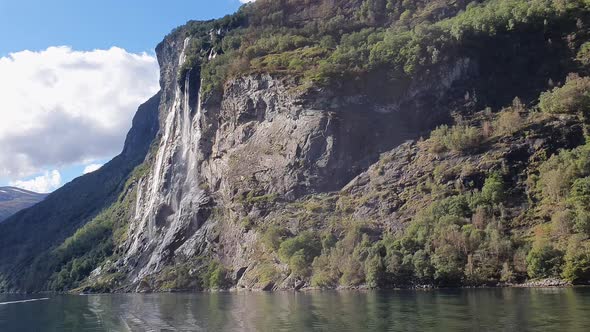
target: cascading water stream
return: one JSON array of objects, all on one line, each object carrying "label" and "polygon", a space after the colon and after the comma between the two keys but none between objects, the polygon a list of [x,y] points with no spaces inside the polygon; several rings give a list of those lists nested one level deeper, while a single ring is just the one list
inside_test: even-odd
[{"label": "cascading water stream", "polygon": [[[169,157],[169,150],[175,138],[174,132],[175,130],[174,125],[177,114],[181,109],[190,112],[188,108],[188,92],[189,87],[188,83],[189,73],[187,73],[187,78],[185,82],[185,93],[181,90],[180,86],[176,86],[174,101],[167,114],[164,127],[164,131],[156,157],[156,161],[152,170],[152,174],[146,194],[147,196],[147,203],[142,210],[144,214],[139,214],[140,209],[136,210],[136,217],[149,223],[148,231],[150,239],[154,236],[155,228],[153,216],[157,207],[159,194],[166,170],[164,166],[164,161]],[[191,39],[187,37],[184,41],[183,49],[179,57],[178,67],[183,66],[186,60],[186,50]]]},{"label": "cascading water stream", "polygon": [[190,106],[190,71],[185,78],[185,84],[181,136],[181,160],[183,171],[179,190],[182,194],[179,198],[177,195],[175,204],[178,208],[176,217],[177,221],[185,216],[189,219],[192,212],[193,205],[200,195],[200,190],[198,184],[198,167],[197,162],[199,147],[199,142],[201,138],[200,122],[201,114],[201,95],[200,91],[201,85],[198,86],[197,109],[195,116],[191,118],[192,110]]},{"label": "cascading water stream", "polygon": [[[183,84],[176,84],[174,98],[166,116],[164,129],[149,182],[139,193],[143,197],[138,197],[137,207],[136,220],[144,231],[136,234],[129,255],[147,245],[153,249],[149,262],[141,269],[137,278],[157,271],[161,263],[165,261],[163,257],[174,254],[176,250],[188,251],[195,250],[194,244],[179,248],[187,239],[187,230],[198,224],[197,217],[205,198],[204,192],[199,186],[199,143],[201,139],[202,98],[201,93],[202,79],[199,86],[190,86],[198,72],[190,69],[183,78]],[[184,40],[184,47],[179,57],[179,68],[186,62],[186,50],[191,39]],[[198,91],[196,97],[194,91]]]},{"label": "cascading water stream", "polygon": [[185,74],[184,85],[184,91],[183,112],[182,123],[181,140],[183,149],[182,152],[182,157],[186,162],[188,152],[190,151],[191,128],[190,113],[191,115],[190,102],[190,75],[192,70],[190,70]]},{"label": "cascading water stream", "polygon": [[[192,125],[190,129],[191,138],[190,142],[193,144],[190,148],[190,154],[187,158],[187,177],[185,183],[185,187],[188,186],[192,187],[192,185],[197,184],[192,180],[197,180],[198,174],[196,173],[198,170],[197,160],[199,148],[199,144],[201,137],[201,126],[200,124],[202,116],[202,96],[201,92],[202,82],[202,78],[198,88],[199,90],[197,98],[197,109],[194,117],[192,120]],[[189,126],[190,122],[186,124]]]}]

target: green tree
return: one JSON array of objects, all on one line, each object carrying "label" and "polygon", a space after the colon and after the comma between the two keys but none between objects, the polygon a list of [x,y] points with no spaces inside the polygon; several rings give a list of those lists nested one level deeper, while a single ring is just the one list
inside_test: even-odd
[{"label": "green tree", "polygon": [[570,201],[577,207],[580,209],[590,209],[590,177],[580,178],[575,180],[572,186],[569,197]]},{"label": "green tree", "polygon": [[590,245],[587,241],[583,241],[582,237],[578,235],[570,238],[565,256],[564,257],[564,264],[562,276],[567,280],[573,283],[586,283],[590,281]]},{"label": "green tree", "polygon": [[526,259],[527,263],[527,273],[532,278],[542,278],[559,276],[563,257],[562,253],[551,245],[547,243],[534,245],[527,255]]},{"label": "green tree", "polygon": [[450,244],[445,244],[436,248],[432,260],[432,264],[435,270],[435,274],[434,275],[438,282],[445,285],[450,284],[452,285],[460,283],[463,276],[463,271],[466,262],[466,258],[457,248]]},{"label": "green tree", "polygon": [[280,244],[278,254],[282,261],[288,263],[291,270],[296,274],[305,276],[310,272],[309,268],[315,257],[320,256],[322,247],[320,238],[313,232],[309,231],[305,231],[294,237],[287,239]]},{"label": "green tree", "polygon": [[205,282],[207,287],[211,289],[223,289],[227,287],[230,281],[227,278],[227,271],[224,266],[220,263],[216,261],[209,263],[205,278]]},{"label": "green tree", "polygon": [[366,281],[368,286],[373,288],[377,287],[381,285],[384,277],[384,268],[382,260],[379,255],[374,255],[366,261],[365,265],[365,269]]},{"label": "green tree", "polygon": [[497,204],[505,200],[505,185],[501,174],[494,172],[486,179],[484,185],[482,189],[482,195],[489,203],[493,204]]}]

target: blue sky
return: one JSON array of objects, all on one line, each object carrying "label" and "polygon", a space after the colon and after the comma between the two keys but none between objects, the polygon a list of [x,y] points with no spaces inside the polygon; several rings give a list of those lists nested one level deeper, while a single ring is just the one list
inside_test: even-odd
[{"label": "blue sky", "polygon": [[[119,152],[137,106],[158,91],[158,70],[153,49],[172,29],[191,20],[204,20],[216,18],[235,12],[242,4],[239,0],[35,0],[0,0],[0,90],[6,94],[0,114],[0,186],[13,185],[36,191],[49,192],[68,182],[88,169],[92,170],[109,160]],[[73,65],[79,63],[92,63],[95,70]]]},{"label": "blue sky", "polygon": [[39,50],[58,45],[67,45],[76,50],[108,49],[112,46],[118,46],[135,53],[144,51],[151,52],[159,41],[174,28],[190,20],[203,20],[220,17],[236,11],[242,3],[237,0],[71,0],[0,0],[0,56],[17,51],[26,50]]}]

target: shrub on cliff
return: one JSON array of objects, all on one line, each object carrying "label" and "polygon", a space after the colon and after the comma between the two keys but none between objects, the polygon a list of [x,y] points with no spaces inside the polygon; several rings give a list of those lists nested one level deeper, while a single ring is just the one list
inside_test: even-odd
[{"label": "shrub on cliff", "polygon": [[442,125],[431,132],[431,150],[437,153],[452,150],[450,151],[464,152],[475,148],[479,146],[483,139],[479,129],[475,127],[463,125],[458,125],[450,127],[446,125]]},{"label": "shrub on cliff", "polygon": [[[555,203],[560,202],[567,197],[571,190],[573,184],[576,180],[590,175],[590,144],[586,144],[575,149],[562,151],[558,154],[551,156],[547,161],[540,165],[538,178],[533,178],[536,183],[536,190],[541,193],[541,198],[547,201]],[[580,183],[580,191],[582,188],[582,183]]]},{"label": "shrub on cliff", "polygon": [[212,289],[223,289],[228,287],[230,283],[227,277],[227,271],[224,266],[220,263],[216,261],[213,261],[209,263],[206,273],[203,277],[203,283],[205,288]]},{"label": "shrub on cliff", "polygon": [[511,106],[502,110],[498,115],[496,119],[493,124],[494,132],[500,135],[511,135],[517,131],[520,130],[524,123],[524,120],[520,113],[527,111],[526,110],[525,106],[519,98],[515,98]]},{"label": "shrub on cliff", "polygon": [[282,227],[274,225],[270,225],[264,232],[262,236],[262,242],[269,248],[273,250],[279,250],[280,246],[283,241],[289,234],[288,230]]},{"label": "shrub on cliff", "polygon": [[318,236],[312,232],[308,231],[305,231],[296,236],[285,240],[279,246],[278,254],[282,261],[288,263],[290,268],[295,275],[304,276],[308,275],[310,271],[309,267],[313,261],[315,257],[320,255],[321,251],[321,242]]},{"label": "shrub on cliff", "polygon": [[576,60],[580,62],[581,64],[585,66],[589,66],[590,64],[590,42],[585,42],[580,48],[577,54]]},{"label": "shrub on cliff", "polygon": [[[334,243],[331,238],[328,245],[324,247],[323,253],[313,261],[313,271],[312,284],[316,286],[325,287],[334,286],[338,284],[348,286],[355,286],[364,282],[377,283],[378,274],[379,262],[375,261],[367,264],[372,244],[368,237],[362,224],[351,221],[346,221],[339,225],[340,238]],[[367,272],[371,275],[367,281],[365,276]],[[371,264],[377,264],[372,267]]]},{"label": "shrub on cliff", "polygon": [[505,191],[505,185],[501,175],[497,172],[493,172],[490,176],[486,178],[484,185],[482,189],[482,195],[484,199],[491,204],[497,204],[501,202],[505,199],[506,192]]},{"label": "shrub on cliff", "polygon": [[572,73],[567,79],[566,83],[561,87],[554,88],[553,90],[543,93],[540,98],[540,106],[541,110],[547,113],[558,114],[573,114],[577,115],[586,123],[590,122],[590,77],[581,77]]}]

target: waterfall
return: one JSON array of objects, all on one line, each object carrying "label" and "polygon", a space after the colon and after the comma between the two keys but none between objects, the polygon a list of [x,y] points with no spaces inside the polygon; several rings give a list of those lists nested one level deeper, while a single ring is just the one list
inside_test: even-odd
[{"label": "waterfall", "polygon": [[[202,96],[201,94],[202,80],[201,78],[197,100],[197,110],[195,115],[192,121],[192,128],[191,132],[192,136],[193,136],[191,140],[194,144],[191,154],[188,158],[187,167],[188,167],[187,176],[187,182],[193,179],[196,179],[198,174],[194,174],[197,170],[197,160],[199,148],[198,144],[199,144],[201,137],[201,128],[200,123],[202,115]],[[192,183],[186,183],[189,185]]]},{"label": "waterfall", "polygon": [[184,85],[184,96],[183,109],[182,130],[181,135],[182,145],[183,149],[182,154],[183,159],[186,160],[188,151],[190,150],[190,114],[191,113],[189,100],[190,98],[190,77],[191,71],[188,71],[185,76]]},{"label": "waterfall", "polygon": [[[201,138],[201,128],[200,123],[202,115],[201,98],[201,84],[197,87],[191,87],[191,75],[195,75],[194,71],[190,70],[185,74],[183,83],[176,86],[174,99],[166,117],[164,131],[157,154],[150,183],[144,197],[145,207],[142,213],[137,216],[148,223],[149,234],[150,238],[156,230],[155,223],[155,217],[161,204],[167,204],[174,212],[175,222],[193,218],[194,211],[203,192],[199,187],[198,161],[199,151],[199,142]],[[187,38],[184,43],[184,47],[179,57],[179,68],[186,62],[186,49],[191,39]],[[196,112],[193,114],[191,107],[191,90],[198,89]],[[164,192],[163,185],[165,176],[169,171],[173,176],[173,183]],[[173,164],[168,164],[170,160]]]},{"label": "waterfall", "polygon": [[[139,272],[138,278],[157,270],[164,260],[162,256],[170,254],[170,250],[194,250],[195,246],[188,246],[183,249],[179,249],[179,245],[188,239],[185,231],[198,224],[197,216],[204,201],[206,192],[199,187],[199,146],[202,134],[201,123],[203,114],[201,89],[202,79],[199,86],[191,86],[191,75],[198,75],[197,70],[189,70],[182,79],[184,84],[177,84],[174,91],[174,98],[166,116],[162,136],[149,180],[140,192],[137,209],[142,211],[136,214],[136,225],[131,247],[126,256],[131,257],[134,253],[146,250],[146,245],[151,247],[152,253],[148,263]],[[191,39],[184,40],[184,47],[179,57],[179,68],[186,62],[186,50]],[[195,108],[194,92],[198,90],[195,113],[191,107]],[[194,96],[191,101],[191,90]]]},{"label": "waterfall", "polygon": [[[152,171],[152,175],[149,187],[146,207],[143,211],[142,219],[153,221],[153,218],[148,218],[154,214],[157,206],[159,194],[165,172],[164,162],[169,155],[170,146],[174,143],[175,135],[173,135],[174,125],[178,112],[182,109],[185,113],[185,117],[190,115],[185,112],[190,112],[188,105],[189,72],[186,77],[185,82],[185,89],[183,92],[178,84],[175,89],[175,95],[173,103],[169,109],[165,120],[164,131],[156,157],[155,163]],[[178,69],[186,62],[186,50],[191,38],[185,38],[183,48],[179,58]],[[154,226],[151,221],[148,228],[151,236],[154,230]],[[190,132],[190,127],[185,130]],[[187,119],[183,119],[185,124]]]}]

